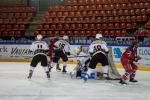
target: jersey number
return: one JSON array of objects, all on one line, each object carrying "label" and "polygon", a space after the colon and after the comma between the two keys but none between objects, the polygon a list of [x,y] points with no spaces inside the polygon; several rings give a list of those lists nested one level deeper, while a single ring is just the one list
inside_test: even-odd
[{"label": "jersey number", "polygon": [[99,45],[95,46],[94,45],[94,50],[95,52],[98,51],[102,50],[101,46]]},{"label": "jersey number", "polygon": [[65,44],[61,43],[59,44],[59,48],[64,48],[65,46]]},{"label": "jersey number", "polygon": [[37,45],[38,49],[42,49],[42,45]]}]

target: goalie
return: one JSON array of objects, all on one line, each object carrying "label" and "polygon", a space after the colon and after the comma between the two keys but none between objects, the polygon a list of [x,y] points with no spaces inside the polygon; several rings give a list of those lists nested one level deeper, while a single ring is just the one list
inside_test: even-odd
[{"label": "goalie", "polygon": [[84,50],[82,46],[80,46],[77,51],[77,56],[78,54],[77,60],[77,64],[75,68],[74,68],[72,72],[70,72],[71,79],[72,78],[79,78],[77,77],[83,78],[81,76],[82,72],[86,72],[87,70],[87,64],[89,63],[90,59],[90,58]]},{"label": "goalie", "polygon": [[121,57],[121,62],[125,70],[125,72],[121,79],[119,83],[123,84],[127,84],[126,81],[128,78],[129,76],[129,81],[132,82],[136,82],[138,81],[134,79],[136,74],[137,66],[134,62],[139,62],[137,61],[141,59],[142,58],[138,56],[137,53],[138,43],[140,43],[136,40],[135,39],[132,43],[132,45],[127,48]]}]

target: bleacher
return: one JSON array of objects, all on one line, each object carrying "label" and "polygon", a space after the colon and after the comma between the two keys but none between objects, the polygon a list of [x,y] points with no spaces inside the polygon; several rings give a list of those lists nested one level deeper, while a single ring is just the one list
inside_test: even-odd
[{"label": "bleacher", "polygon": [[29,24],[30,24],[36,13],[36,8],[34,7],[28,7],[26,2],[1,2],[0,0],[0,36],[3,37],[19,37],[24,36],[25,32],[28,28]]},{"label": "bleacher", "polygon": [[148,27],[142,28],[144,29],[139,32],[130,34],[130,31],[135,30],[140,26],[138,25],[143,25],[148,26],[148,22],[150,13],[150,0],[68,0],[66,5],[54,6],[50,6],[47,11],[43,14],[41,18],[42,22],[38,25],[36,30],[33,35],[41,34],[47,36],[55,36],[55,34],[59,34],[61,36],[65,34],[65,35],[72,36],[95,36],[96,33],[100,33],[104,35],[105,36],[148,36],[150,35]]}]

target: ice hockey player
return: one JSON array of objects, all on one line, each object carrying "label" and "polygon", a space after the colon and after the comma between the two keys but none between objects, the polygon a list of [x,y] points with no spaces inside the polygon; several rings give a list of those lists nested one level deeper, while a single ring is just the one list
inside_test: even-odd
[{"label": "ice hockey player", "polygon": [[60,59],[61,58],[62,59],[64,63],[63,62],[63,67],[62,72],[64,73],[68,72],[66,70],[68,58],[67,55],[70,55],[70,50],[69,37],[67,36],[63,36],[63,39],[58,41],[54,44],[55,48],[55,53],[52,64],[51,65],[52,67],[56,66],[56,65]]},{"label": "ice hockey player", "polygon": [[41,65],[44,69],[46,73],[48,79],[49,77],[50,79],[50,75],[48,70],[48,66],[47,63],[48,65],[47,60],[47,54],[46,54],[48,51],[49,50],[48,47],[47,43],[44,41],[42,41],[42,37],[43,39],[42,35],[39,34],[39,36],[38,34],[36,38],[37,40],[33,42],[30,48],[31,51],[34,52],[34,55],[31,62],[30,67],[29,74],[28,78],[30,79],[32,76],[34,70],[38,63],[41,62]]},{"label": "ice hockey player", "polygon": [[75,78],[73,77],[77,78],[79,78],[77,77],[81,78],[81,73],[87,71],[87,64],[88,64],[90,60],[90,56],[83,50],[82,46],[79,46],[78,50],[77,51],[77,64],[75,68],[74,67],[73,71],[70,72],[70,74],[71,78]]},{"label": "ice hockey player", "polygon": [[[49,41],[49,50],[48,54],[49,58],[48,63],[49,71],[51,71],[51,62],[53,59],[55,52],[54,48],[54,44],[59,40],[59,37],[57,36],[55,37]],[[56,68],[57,71],[61,71],[61,68],[59,67],[59,63],[57,63]]]},{"label": "ice hockey player", "polygon": [[119,83],[123,84],[127,84],[127,82],[126,82],[128,79],[129,77],[129,81],[132,82],[136,82],[138,81],[134,79],[136,74],[137,66],[134,62],[139,62],[137,61],[141,59],[141,57],[137,55],[137,50],[139,43],[139,41],[138,40],[134,40],[132,43],[132,45],[127,48],[121,57],[121,62],[125,70],[125,72],[123,76],[122,77],[122,78]]},{"label": "ice hockey player", "polygon": [[89,78],[90,74],[94,72],[95,69],[97,64],[100,63],[101,63],[102,67],[103,76],[105,79],[109,79],[108,70],[108,65],[109,65],[107,56],[109,52],[109,50],[107,46],[106,42],[105,42],[101,39],[103,38],[102,34],[96,34],[96,40],[92,42],[90,46],[89,47],[89,52],[91,56],[91,58],[88,69],[87,74],[84,79],[85,81]]}]

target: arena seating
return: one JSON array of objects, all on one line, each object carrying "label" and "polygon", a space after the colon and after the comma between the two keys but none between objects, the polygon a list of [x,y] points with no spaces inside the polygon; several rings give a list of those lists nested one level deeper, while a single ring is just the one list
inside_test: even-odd
[{"label": "arena seating", "polygon": [[36,11],[37,10],[33,7],[13,7],[9,8],[11,7],[7,8],[9,7],[5,8],[7,7],[3,8],[4,7],[0,8],[0,36],[12,36],[19,37],[23,36],[25,32],[28,28],[28,27],[32,20],[35,15]]},{"label": "arena seating", "polygon": [[[47,35],[48,36],[55,36],[52,34],[58,33],[61,37],[61,35],[66,34],[70,36],[93,36],[97,33],[101,33],[105,36],[129,36],[134,34],[129,34],[127,33],[131,30],[135,30],[139,24],[147,24],[145,25],[148,29],[150,25],[146,22],[148,22],[150,13],[150,0],[68,0],[66,5],[54,6],[50,6],[46,12],[41,16],[42,23],[38,25],[34,35],[39,34]],[[140,32],[135,35],[141,36],[145,36],[150,35],[150,33],[147,33],[147,30],[142,30],[145,32]]]}]

